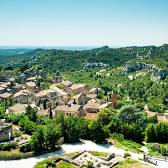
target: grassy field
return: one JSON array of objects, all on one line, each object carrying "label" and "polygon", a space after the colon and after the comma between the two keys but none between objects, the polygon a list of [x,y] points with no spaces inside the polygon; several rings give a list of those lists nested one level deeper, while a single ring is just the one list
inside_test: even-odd
[{"label": "grassy field", "polygon": [[30,157],[34,156],[34,153],[33,152],[29,152],[25,153],[19,151],[19,149],[13,149],[10,151],[0,151],[0,160],[10,160],[21,159]]},{"label": "grassy field", "polygon": [[152,167],[146,164],[141,163],[137,161],[129,159],[127,159],[123,161],[118,164],[119,165],[114,166],[114,168],[152,168]]},{"label": "grassy field", "polygon": [[154,156],[162,157],[163,156],[168,156],[168,144],[161,144],[157,143],[159,144],[155,143],[149,143],[147,144],[149,155]]},{"label": "grassy field", "polygon": [[100,152],[94,151],[90,151],[90,152],[93,156],[97,156],[106,157],[110,154],[106,152]]},{"label": "grassy field", "polygon": [[68,163],[64,161],[63,162],[62,160],[58,162],[55,167],[62,168],[77,168],[79,167],[70,163]]},{"label": "grassy field", "polygon": [[[59,156],[57,156],[55,157],[49,158],[40,162],[37,163],[34,168],[46,168],[47,164],[49,167],[56,167],[56,166],[60,168],[60,167],[63,168],[77,168],[75,167],[74,166],[74,165],[61,161],[56,164],[55,165],[55,161],[59,159]],[[80,152],[75,152],[73,153],[66,154],[63,156],[72,157],[78,154]],[[66,166],[68,167],[65,167]]]},{"label": "grassy field", "polygon": [[139,149],[143,146],[142,145],[133,141],[125,139],[121,136],[119,135],[121,134],[112,134],[110,138],[109,139],[109,140],[114,146],[124,149],[124,150],[138,153],[142,153],[141,149]]},{"label": "grassy field", "polygon": [[[122,73],[122,69],[120,68],[115,69],[107,68],[104,72],[100,72],[100,69],[86,70],[82,70],[70,72],[66,72],[62,74],[64,78],[73,82],[82,83],[84,83],[88,85],[88,86],[95,87],[99,87],[100,83],[104,85],[105,86],[110,86],[108,87],[113,88],[117,86],[115,85],[122,83],[120,82],[128,80],[127,76],[123,74]],[[101,75],[99,77],[95,74],[98,73]]]}]

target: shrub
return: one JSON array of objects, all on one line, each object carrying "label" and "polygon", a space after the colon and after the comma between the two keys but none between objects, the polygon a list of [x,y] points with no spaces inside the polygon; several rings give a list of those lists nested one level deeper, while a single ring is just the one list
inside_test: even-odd
[{"label": "shrub", "polygon": [[31,151],[31,147],[30,144],[27,144],[20,147],[20,152],[30,152]]},{"label": "shrub", "polygon": [[130,157],[131,155],[131,154],[126,152],[125,154],[124,152],[124,158]]},{"label": "shrub", "polygon": [[5,116],[6,120],[9,122],[11,122],[15,124],[18,124],[21,119],[24,118],[25,114],[21,113],[22,114],[10,114]]},{"label": "shrub", "polygon": [[168,145],[160,145],[160,151],[161,155],[166,156],[168,156]]},{"label": "shrub", "polygon": [[10,151],[12,149],[16,149],[17,145],[17,143],[13,142],[10,142],[6,143],[0,144],[0,150],[5,151]]},{"label": "shrub", "polygon": [[18,130],[16,130],[12,132],[12,136],[13,138],[18,137],[20,137],[22,134],[22,132]]}]

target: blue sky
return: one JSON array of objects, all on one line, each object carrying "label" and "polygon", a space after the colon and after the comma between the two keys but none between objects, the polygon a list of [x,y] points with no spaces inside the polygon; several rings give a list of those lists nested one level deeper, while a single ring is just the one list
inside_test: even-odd
[{"label": "blue sky", "polygon": [[144,45],[161,45],[164,43],[168,43],[168,0],[0,0],[0,45],[3,46],[8,45],[17,46],[100,46],[104,45],[115,46]]}]

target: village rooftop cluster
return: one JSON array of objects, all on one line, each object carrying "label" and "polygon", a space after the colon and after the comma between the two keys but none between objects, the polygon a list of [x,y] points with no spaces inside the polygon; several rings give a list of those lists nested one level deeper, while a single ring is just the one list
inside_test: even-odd
[{"label": "village rooftop cluster", "polygon": [[[46,117],[54,117],[59,113],[63,113],[67,116],[78,116],[93,120],[96,119],[98,113],[101,108],[112,107],[112,101],[106,101],[96,98],[98,94],[101,90],[100,88],[91,88],[84,84],[78,83],[73,83],[70,81],[65,80],[59,75],[54,75],[49,79],[43,71],[35,69],[29,69],[18,75],[13,72],[15,71],[7,70],[0,77],[0,101],[5,102],[3,103],[11,102],[12,105],[7,108],[6,111],[7,114],[13,114],[11,113],[17,114],[26,112],[26,107],[30,106],[36,110],[37,114]],[[4,141],[12,137],[12,130],[11,126],[7,126],[4,119],[1,122],[0,141]],[[39,84],[39,80],[40,81],[46,82],[50,84],[47,89],[42,88]],[[2,134],[5,136],[1,136]]]}]

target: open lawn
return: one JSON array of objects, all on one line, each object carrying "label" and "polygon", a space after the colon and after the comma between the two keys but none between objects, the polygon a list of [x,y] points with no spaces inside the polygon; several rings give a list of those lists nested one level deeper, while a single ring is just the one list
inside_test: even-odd
[{"label": "open lawn", "polygon": [[34,156],[34,153],[33,152],[29,152],[25,153],[19,151],[19,149],[11,149],[11,151],[0,151],[0,160],[10,160],[21,159],[30,157]]},{"label": "open lawn", "polygon": [[55,167],[62,168],[77,168],[79,167],[70,163],[68,163],[64,161],[60,160],[62,161],[59,161],[58,164],[57,162]]},{"label": "open lawn", "polygon": [[151,166],[144,163],[144,164],[134,160],[128,159],[127,159],[123,161],[118,164],[119,165],[114,166],[114,168],[153,168]]},{"label": "open lawn", "polygon": [[[63,162],[65,161],[59,161],[57,164],[56,161],[57,160],[59,159],[59,156],[57,156],[55,157],[49,158],[40,162],[37,163],[34,168],[46,168],[47,165],[51,167],[54,166],[52,167],[67,168],[76,168],[78,167],[69,163]],[[75,152],[73,153],[66,154],[63,156],[72,157],[78,154],[80,152]],[[68,167],[65,167],[66,166]]]},{"label": "open lawn", "polygon": [[140,153],[143,151],[140,149],[142,146],[142,145],[133,141],[125,139],[121,136],[119,135],[121,134],[112,134],[110,138],[108,140],[115,146],[119,148],[121,148],[127,151],[128,150],[132,152]]},{"label": "open lawn", "polygon": [[91,151],[90,152],[91,154],[95,156],[107,157],[109,154],[110,153],[103,152]]}]

